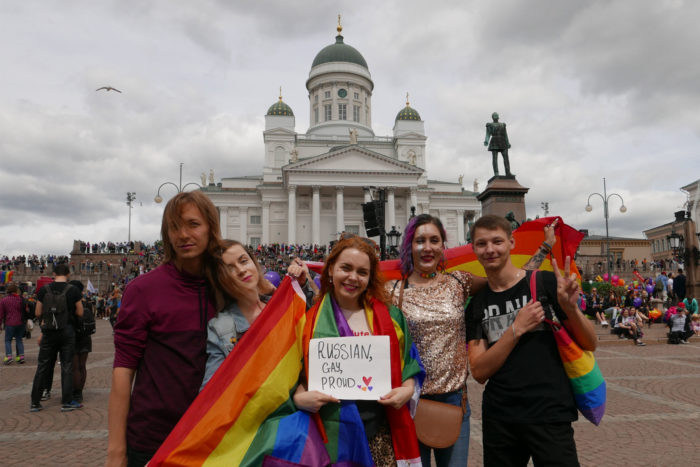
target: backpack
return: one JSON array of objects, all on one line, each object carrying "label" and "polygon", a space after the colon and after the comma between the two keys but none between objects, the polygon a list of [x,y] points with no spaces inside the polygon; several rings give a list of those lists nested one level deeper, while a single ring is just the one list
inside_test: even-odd
[{"label": "backpack", "polygon": [[89,336],[96,333],[96,325],[95,316],[92,304],[88,303],[84,303],[83,310],[83,315],[78,324],[76,331],[79,337],[84,337]]},{"label": "backpack", "polygon": [[41,329],[51,331],[64,329],[69,322],[68,300],[67,297],[68,291],[74,286],[67,284],[63,291],[59,294],[55,293],[50,284],[46,285],[46,292],[42,301],[42,320]]},{"label": "backpack", "polygon": [[656,279],[655,286],[654,290],[657,292],[662,292],[664,288],[664,284],[662,279],[660,277]]}]

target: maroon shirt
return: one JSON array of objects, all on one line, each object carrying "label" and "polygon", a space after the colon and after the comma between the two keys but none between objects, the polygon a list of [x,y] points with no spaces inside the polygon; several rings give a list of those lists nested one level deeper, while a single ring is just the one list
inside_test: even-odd
[{"label": "maroon shirt", "polygon": [[124,367],[136,370],[127,423],[127,444],[138,451],[155,452],[197,395],[204,375],[206,359],[207,322],[216,314],[204,280],[179,271],[171,264],[165,264],[131,281],[126,288],[122,300],[114,335],[115,351],[114,367]]},{"label": "maroon shirt", "polygon": [[3,298],[0,302],[0,322],[4,322],[4,326],[18,326],[23,324],[22,319],[22,298],[17,294],[13,293]]}]

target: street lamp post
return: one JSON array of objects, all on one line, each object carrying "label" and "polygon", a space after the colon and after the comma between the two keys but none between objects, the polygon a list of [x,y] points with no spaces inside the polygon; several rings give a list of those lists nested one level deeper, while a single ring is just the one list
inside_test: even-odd
[{"label": "street lamp post", "polygon": [[400,231],[397,231],[395,226],[392,226],[392,229],[386,234],[389,240],[390,250],[390,256],[393,255],[393,256],[397,255],[398,249],[397,249],[401,235]]},{"label": "street lamp post", "polygon": [[182,170],[184,163],[181,162],[179,165],[179,185],[168,181],[163,183],[158,187],[157,194],[154,199],[155,203],[160,203],[164,200],[160,195],[160,191],[163,186],[168,185],[172,185],[177,191],[177,193],[183,192],[185,188],[190,185],[195,185],[200,188],[203,186],[198,183],[192,182],[186,183],[183,187],[182,182]]},{"label": "street lamp post", "polygon": [[606,235],[606,259],[607,263],[606,268],[609,277],[611,272],[610,247],[609,227],[608,224],[609,214],[608,207],[610,197],[617,196],[621,201],[620,213],[625,213],[627,209],[624,204],[624,200],[619,194],[615,193],[607,194],[606,183],[606,179],[603,177],[604,190],[603,194],[597,193],[590,194],[585,209],[588,213],[592,211],[592,207],[590,203],[590,198],[596,195],[603,200]]},{"label": "street lamp post", "polygon": [[134,201],[136,197],[136,193],[134,192],[127,192],[127,199],[126,203],[129,209],[129,217],[128,238],[128,242],[130,243],[131,221],[131,213],[133,205],[133,201]]}]

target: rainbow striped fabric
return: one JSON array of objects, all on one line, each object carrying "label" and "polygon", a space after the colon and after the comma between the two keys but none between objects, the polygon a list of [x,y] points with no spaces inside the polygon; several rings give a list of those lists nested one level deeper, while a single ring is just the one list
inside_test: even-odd
[{"label": "rainbow striped fabric", "polygon": [[149,463],[150,466],[182,465],[193,466],[231,466],[290,465],[289,462],[310,465],[323,465],[328,456],[316,426],[304,412],[297,412],[290,397],[297,384],[302,367],[303,350],[301,337],[305,323],[305,298],[297,283],[286,277],[271,300],[187,411]]},{"label": "rainbow striped fabric", "polygon": [[553,332],[566,373],[570,381],[576,402],[576,406],[583,416],[598,427],[604,415],[606,404],[606,386],[605,381],[592,352],[582,350],[576,343],[572,341],[567,331],[562,326],[553,326]]},{"label": "rainbow striped fabric", "polygon": [[[552,319],[544,319],[551,327],[564,368],[571,385],[577,409],[587,419],[598,426],[604,415],[606,404],[606,386],[605,381],[595,359],[593,352],[584,350],[570,337],[568,332],[557,319],[556,315],[552,315]],[[530,289],[532,297],[538,297],[537,288],[538,272],[534,271],[530,276]]]},{"label": "rainbow striped fabric", "polygon": [[[344,401],[340,404],[326,404],[313,416],[324,438],[333,465],[346,465],[369,466],[374,465],[367,443],[363,424],[355,403],[351,401]],[[390,342],[392,387],[398,387],[407,379],[415,377],[421,386],[425,375],[417,350],[411,339],[405,319],[399,310],[393,306],[389,308],[379,301],[372,299],[365,311],[370,328],[374,335],[388,335]],[[352,336],[352,332],[339,309],[334,305],[330,295],[326,294],[307,314],[308,320],[304,335],[305,359],[308,379],[308,342],[313,338]],[[420,457],[414,424],[409,412],[409,408],[406,404],[399,410],[386,406],[385,411],[390,428],[395,456],[399,466],[420,465]]]},{"label": "rainbow striped fabric", "polygon": [[0,271],[0,284],[6,284],[12,281],[12,278],[14,274],[14,271]]},{"label": "rainbow striped fabric", "polygon": [[[525,222],[512,233],[515,239],[515,246],[511,253],[511,260],[516,267],[522,267],[538,249],[544,239],[544,226],[558,218],[559,222],[555,232],[557,241],[552,252],[559,265],[563,267],[566,256],[571,257],[571,270],[579,275],[573,259],[579,244],[584,235],[575,229],[565,224],[560,217],[547,217]],[[458,270],[470,272],[481,277],[485,277],[485,271],[478,261],[473,251],[472,244],[445,249],[446,271],[450,272]],[[400,279],[400,265],[398,260],[385,260],[380,263],[380,268],[387,280]],[[310,269],[320,273],[323,267],[323,262],[306,262]],[[539,269],[552,271],[552,265],[549,259],[545,259]]]}]

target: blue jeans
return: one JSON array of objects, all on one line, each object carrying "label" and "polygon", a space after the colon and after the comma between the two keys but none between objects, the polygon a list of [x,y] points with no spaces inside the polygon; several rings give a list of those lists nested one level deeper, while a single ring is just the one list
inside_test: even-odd
[{"label": "blue jeans", "polygon": [[12,355],[12,339],[15,338],[16,340],[16,346],[17,356],[24,355],[24,350],[23,339],[25,328],[23,324],[15,326],[6,326],[5,335],[5,350],[6,356],[11,357]]},{"label": "blue jeans", "polygon": [[[469,445],[470,425],[469,421],[471,412],[469,404],[467,402],[459,437],[455,444],[447,448],[439,449],[429,447],[419,442],[419,446],[422,464],[425,466],[431,465],[431,451],[434,453],[437,467],[465,467],[467,464]],[[425,395],[421,397],[441,402],[447,403],[461,407],[462,397],[462,390],[443,394]]]}]

